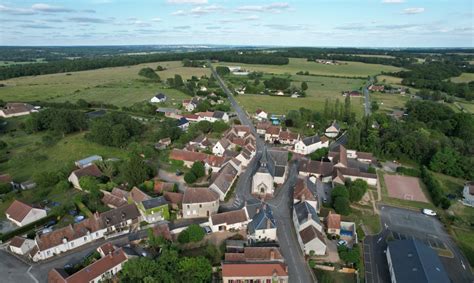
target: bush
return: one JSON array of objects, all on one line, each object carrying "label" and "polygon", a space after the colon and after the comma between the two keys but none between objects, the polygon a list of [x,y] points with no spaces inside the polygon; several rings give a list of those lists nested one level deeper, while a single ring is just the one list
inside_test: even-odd
[{"label": "bush", "polygon": [[422,166],[421,171],[421,178],[422,180],[426,185],[431,197],[433,202],[436,206],[440,206],[444,209],[446,209],[450,207],[450,201],[445,197],[439,181],[435,179],[431,173],[429,172],[425,166]]},{"label": "bush", "polygon": [[196,224],[192,224],[189,226],[178,235],[178,242],[182,244],[192,242],[198,242],[202,240],[204,238],[205,234],[203,228]]},{"label": "bush", "polygon": [[344,197],[337,197],[334,201],[334,208],[337,213],[343,215],[349,215],[351,211],[349,198]]},{"label": "bush", "polygon": [[204,176],[205,176],[205,167],[203,162],[199,161],[195,162],[194,163],[192,166],[191,171],[195,176],[196,178],[200,178]]},{"label": "bush", "polygon": [[196,175],[192,172],[190,171],[185,174],[184,179],[187,184],[193,184],[197,179]]},{"label": "bush", "polygon": [[420,175],[420,170],[415,168],[411,168],[400,166],[401,167],[397,167],[396,172],[401,174],[404,175],[408,176],[419,177]]}]

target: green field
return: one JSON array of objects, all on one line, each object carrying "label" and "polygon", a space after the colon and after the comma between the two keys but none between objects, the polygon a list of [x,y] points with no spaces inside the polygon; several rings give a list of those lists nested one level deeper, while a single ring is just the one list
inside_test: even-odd
[{"label": "green field", "polygon": [[49,171],[53,171],[72,166],[75,161],[97,153],[105,158],[126,158],[127,152],[118,148],[99,145],[99,144],[87,141],[84,137],[84,133],[73,134],[61,139],[55,144],[49,147],[42,143],[42,138],[45,134],[41,133],[35,134],[27,134],[20,130],[5,135],[1,138],[9,145],[9,154],[11,158],[6,162],[0,164],[0,172],[11,174],[16,181],[25,181],[38,172]]},{"label": "green field", "polygon": [[43,57],[42,59],[38,59],[35,61],[26,61],[22,62],[10,61],[0,61],[0,67],[4,66],[19,65],[29,64],[36,63],[46,63],[46,60],[45,62]]},{"label": "green field", "polygon": [[379,104],[379,109],[382,111],[391,112],[395,109],[399,109],[405,107],[406,102],[409,100],[409,95],[391,94],[389,94],[376,92],[370,94],[371,98],[373,101],[377,101]]},{"label": "green field", "polygon": [[59,102],[66,101],[75,101],[81,98],[88,100],[86,101],[102,102],[119,106],[129,106],[136,102],[147,100],[153,96],[156,92],[161,91],[168,95],[170,98],[180,100],[187,96],[179,91],[167,89],[163,89],[165,85],[158,83],[153,83],[142,79],[137,75],[140,69],[147,66],[155,69],[158,64],[167,68],[165,71],[157,72],[162,80],[172,77],[176,74],[180,74],[184,79],[188,79],[193,75],[199,77],[203,75],[210,75],[210,70],[202,68],[184,68],[179,60],[178,61],[162,62],[123,67],[107,68],[95,70],[36,76],[16,78],[0,82],[7,86],[0,88],[0,96],[3,101],[55,101]]},{"label": "green field", "polygon": [[395,84],[400,85],[402,81],[402,78],[400,78],[392,76],[382,75],[378,75],[380,76],[377,76],[378,83],[385,84],[383,83],[391,84]]},{"label": "green field", "polygon": [[[293,84],[299,86],[303,80],[307,82],[309,88],[306,92],[308,96],[299,98],[283,97],[253,94],[248,94],[235,96],[240,105],[252,115],[256,109],[261,108],[276,114],[285,114],[290,110],[294,110],[303,107],[314,110],[323,111],[326,97],[333,103],[338,97],[342,104],[345,98],[341,95],[341,91],[359,89],[366,81],[358,79],[335,78],[312,76],[302,76],[296,75],[291,77],[293,78]],[[362,115],[363,106],[362,108],[363,98],[355,97],[352,100],[353,109],[357,115]]]},{"label": "green field", "polygon": [[289,64],[277,66],[275,65],[259,65],[221,62],[217,65],[230,66],[240,66],[245,69],[251,71],[257,71],[266,73],[283,74],[287,73],[293,75],[300,71],[307,71],[312,74],[328,76],[366,77],[372,75],[377,75],[383,71],[390,72],[400,71],[401,69],[396,67],[376,64],[368,64],[357,62],[345,62],[341,61],[342,65],[326,65],[313,62],[309,62],[305,59],[297,58],[290,58]]},{"label": "green field", "polygon": [[460,76],[456,77],[452,77],[450,80],[455,83],[467,83],[471,81],[474,81],[474,73],[462,73]]}]

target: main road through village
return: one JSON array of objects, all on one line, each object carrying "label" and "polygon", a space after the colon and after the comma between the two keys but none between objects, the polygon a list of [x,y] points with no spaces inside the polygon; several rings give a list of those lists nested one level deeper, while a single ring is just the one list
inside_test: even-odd
[{"label": "main road through village", "polygon": [[[280,248],[288,266],[290,282],[306,283],[307,282],[317,282],[316,278],[309,268],[309,267],[300,248],[292,220],[292,193],[298,175],[297,168],[297,161],[290,162],[288,178],[281,188],[278,189],[273,199],[267,201],[267,203],[272,209],[277,225],[277,234]],[[211,71],[221,87],[226,94],[239,119],[243,125],[249,126],[256,137],[257,151],[256,156],[249,165],[244,173],[240,176],[236,186],[234,201],[232,204],[223,206],[224,210],[238,209],[249,203],[259,202],[250,193],[252,176],[258,167],[258,161],[265,147],[265,143],[261,140],[249,118],[236,101],[228,88],[211,64]]]}]

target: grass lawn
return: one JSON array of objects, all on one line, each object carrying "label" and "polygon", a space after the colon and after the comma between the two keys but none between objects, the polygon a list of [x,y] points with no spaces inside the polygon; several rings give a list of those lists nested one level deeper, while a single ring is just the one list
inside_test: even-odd
[{"label": "grass lawn", "polygon": [[364,224],[367,229],[368,229],[370,234],[376,234],[380,232],[381,230],[381,223],[380,216],[376,214],[366,212],[354,209],[352,209],[351,215],[347,217],[343,217],[343,220],[347,219],[356,223],[357,225]]},{"label": "grass lawn", "polygon": [[395,77],[393,76],[384,75],[381,75],[377,76],[378,83],[384,84],[382,83],[393,84],[398,84],[400,85],[402,81],[402,78]]},{"label": "grass lawn", "polygon": [[462,179],[430,171],[440,183],[443,190],[446,194],[452,194],[461,197],[463,188],[466,181]]},{"label": "grass lawn", "polygon": [[29,135],[21,131],[17,131],[12,134],[7,134],[3,139],[9,146],[11,159],[7,162],[0,164],[0,172],[10,173],[14,179],[18,181],[23,181],[28,179],[37,172],[58,170],[67,166],[72,166],[75,160],[81,159],[91,155],[97,154],[107,158],[113,157],[120,158],[125,158],[128,153],[118,148],[104,146],[87,141],[84,137],[84,133],[80,133],[69,135],[62,139],[56,144],[50,147],[45,146],[41,141],[42,133]]},{"label": "grass lawn", "polygon": [[395,109],[399,109],[405,107],[406,102],[409,100],[409,95],[391,94],[376,92],[370,94],[373,101],[377,101],[379,105],[379,109],[382,111],[391,112]]},{"label": "grass lawn", "polygon": [[[364,84],[364,80],[357,79],[337,78],[320,77],[312,76],[303,76],[295,75],[293,78],[293,84],[299,86],[302,81],[306,81],[308,85],[307,96],[303,98],[279,97],[275,96],[248,94],[236,96],[237,101],[250,113],[254,113],[257,108],[266,109],[272,113],[281,114],[287,114],[288,111],[297,109],[304,107],[309,109],[323,111],[327,97],[333,104],[337,98],[344,104],[344,98],[341,94],[342,91],[347,90],[359,89]],[[363,109],[363,98],[354,97],[352,100],[353,111],[358,115],[362,115]]]},{"label": "grass lawn", "polygon": [[157,72],[163,81],[179,73],[184,79],[188,79],[194,75],[198,77],[205,75],[210,75],[210,70],[203,68],[186,68],[178,61],[150,63],[132,66],[108,68],[93,70],[76,72],[24,77],[11,79],[0,82],[7,86],[0,88],[0,97],[5,101],[33,101],[37,100],[48,101],[75,101],[81,98],[91,101],[99,101],[120,106],[129,106],[133,103],[150,99],[157,91],[162,91],[170,97],[176,99],[182,99],[185,94],[175,90],[163,89],[164,85],[159,83],[154,83],[144,80],[138,76],[139,70],[144,67],[150,67],[154,69],[159,65],[166,67],[165,71]]},{"label": "grass lawn", "polygon": [[258,71],[266,73],[283,74],[287,73],[293,75],[300,71],[307,71],[312,74],[332,76],[366,77],[370,75],[377,75],[383,71],[390,72],[400,71],[402,69],[397,67],[375,64],[369,64],[358,62],[347,62],[341,61],[342,65],[325,65],[314,62],[309,62],[303,58],[290,58],[289,64],[285,65],[263,65],[220,62],[218,65],[231,66],[240,66],[245,69],[251,71]]},{"label": "grass lawn", "polygon": [[474,73],[462,73],[460,76],[456,77],[452,77],[450,80],[455,83],[467,83],[471,81],[474,81]]},{"label": "grass lawn", "polygon": [[474,268],[474,231],[473,229],[467,230],[463,229],[459,229],[453,228],[454,232],[456,241],[457,242],[459,247],[467,258],[471,267]]},{"label": "grass lawn", "polygon": [[341,273],[333,271],[327,271],[318,269],[314,269],[315,274],[318,279],[318,282],[325,283],[352,283],[356,282],[356,278],[355,274],[349,274]]}]

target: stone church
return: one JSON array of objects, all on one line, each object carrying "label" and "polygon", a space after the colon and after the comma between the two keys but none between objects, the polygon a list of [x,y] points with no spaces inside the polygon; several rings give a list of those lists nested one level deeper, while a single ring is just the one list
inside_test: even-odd
[{"label": "stone church", "polygon": [[288,157],[288,151],[273,149],[267,150],[266,147],[263,151],[259,164],[260,165],[252,180],[252,194],[257,195],[268,195],[272,196],[275,188],[275,184],[283,184],[286,178],[287,173]]}]

